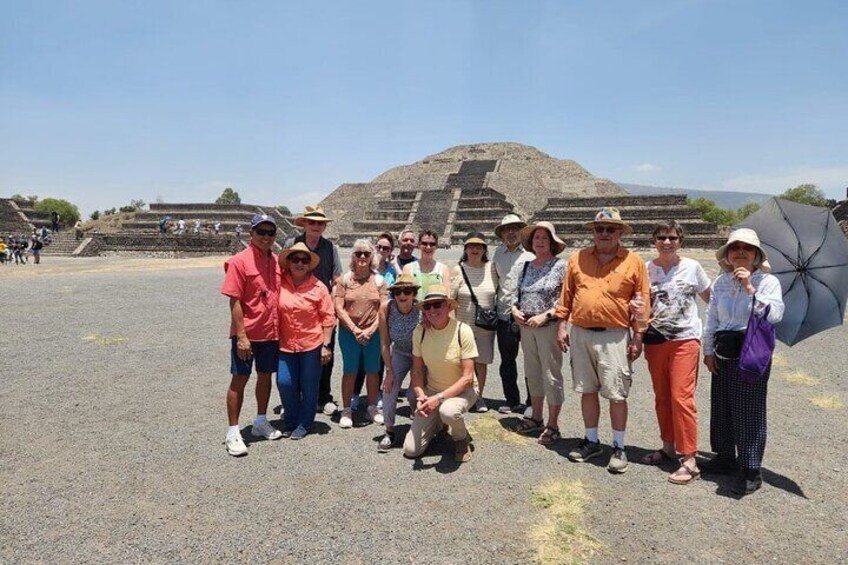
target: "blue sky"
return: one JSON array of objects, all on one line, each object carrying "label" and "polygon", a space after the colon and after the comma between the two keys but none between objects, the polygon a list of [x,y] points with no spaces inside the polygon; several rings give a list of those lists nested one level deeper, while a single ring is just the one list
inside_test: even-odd
[{"label": "blue sky", "polygon": [[88,211],[126,204],[129,200],[212,201],[225,186],[233,186],[246,202],[300,207],[325,196],[343,182],[363,182],[396,165],[409,163],[459,143],[511,141],[532,145],[555,157],[574,159],[597,176],[630,183],[775,193],[803,182],[817,182],[830,197],[843,198],[848,175],[848,2],[702,1],[628,2],[502,1],[355,2],[111,1],[4,2],[0,22],[0,193],[65,197]]}]

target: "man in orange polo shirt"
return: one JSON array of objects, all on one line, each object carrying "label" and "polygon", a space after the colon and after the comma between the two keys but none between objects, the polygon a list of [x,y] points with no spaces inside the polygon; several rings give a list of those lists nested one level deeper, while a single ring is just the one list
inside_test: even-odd
[{"label": "man in orange polo shirt", "polygon": [[277,225],[272,215],[256,214],[251,221],[249,246],[225,263],[225,278],[220,292],[230,298],[231,330],[231,381],[227,395],[227,407],[229,426],[225,443],[228,453],[233,456],[242,456],[248,454],[238,424],[246,384],[250,376],[255,358],[257,375],[256,389],[257,415],[251,431],[252,435],[272,440],[282,438],[282,433],[270,425],[266,416],[271,390],[271,373],[276,372],[278,363],[279,333],[278,310],[280,271],[276,256],[271,249],[276,239]]},{"label": "man in orange polo shirt", "polygon": [[649,297],[649,281],[645,263],[637,254],[619,245],[622,233],[632,233],[632,228],[623,221],[616,208],[603,208],[586,227],[592,230],[595,245],[571,255],[556,312],[559,319],[557,341],[563,353],[571,349],[571,366],[574,391],[582,395],[581,406],[586,435],[579,445],[567,455],[574,462],[582,462],[603,453],[597,432],[600,415],[599,394],[610,401],[610,414],[613,433],[613,452],[607,468],[612,473],[626,472],[628,464],[624,448],[624,438],[627,420],[627,402],[632,376],[631,363],[642,353],[642,335],[647,326],[647,312],[638,320],[630,318],[630,301],[636,297]]}]

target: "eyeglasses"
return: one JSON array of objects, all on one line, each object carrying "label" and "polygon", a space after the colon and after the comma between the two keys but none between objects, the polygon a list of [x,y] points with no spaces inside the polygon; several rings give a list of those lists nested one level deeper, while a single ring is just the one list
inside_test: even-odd
[{"label": "eyeglasses", "polygon": [[360,258],[367,258],[371,256],[371,252],[369,251],[356,251],[353,253],[355,257]]},{"label": "eyeglasses", "polygon": [[616,233],[619,229],[618,227],[610,226],[595,226],[593,229],[595,233],[600,234],[612,234]]},{"label": "eyeglasses", "polygon": [[390,246],[377,245],[376,248],[377,250],[382,252],[385,251],[391,251],[392,247]]},{"label": "eyeglasses", "polygon": [[406,289],[398,289],[392,290],[392,294],[395,296],[399,296],[403,295],[408,296],[415,295],[417,291],[414,289],[408,288]]},{"label": "eyeglasses", "polygon": [[257,227],[258,228],[254,228],[254,232],[258,235],[263,236],[275,236],[278,230],[274,229],[265,229]]},{"label": "eyeglasses", "polygon": [[422,308],[427,311],[434,309],[441,309],[445,305],[446,301],[442,300],[436,301],[426,303],[422,305]]},{"label": "eyeglasses", "polygon": [[661,235],[659,235],[655,237],[656,241],[661,242],[667,240],[671,242],[675,242],[679,240],[679,236]]},{"label": "eyeglasses", "polygon": [[424,247],[436,247],[437,243],[436,242],[426,241],[421,241],[420,243],[419,241],[419,246]]},{"label": "eyeglasses", "polygon": [[309,256],[299,255],[289,257],[287,262],[293,263],[297,263],[307,265],[311,262],[311,258]]}]

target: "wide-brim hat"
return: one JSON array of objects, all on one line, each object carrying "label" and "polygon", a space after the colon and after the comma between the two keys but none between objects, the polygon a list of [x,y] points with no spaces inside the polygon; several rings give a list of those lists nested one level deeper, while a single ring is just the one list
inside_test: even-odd
[{"label": "wide-brim hat", "polygon": [[282,251],[279,255],[278,262],[283,269],[287,268],[288,257],[292,254],[297,253],[304,253],[308,254],[310,258],[310,262],[307,266],[308,270],[311,271],[315,269],[320,262],[320,257],[309,249],[305,243],[301,242],[297,242],[292,246]]},{"label": "wide-brim hat", "polygon": [[501,222],[494,230],[496,237],[501,238],[501,232],[504,227],[511,226],[517,226],[521,229],[527,226],[527,223],[522,220],[518,215],[514,214],[507,214],[502,220]]},{"label": "wide-brim hat", "polygon": [[463,245],[464,247],[470,244],[478,244],[486,246],[488,245],[485,239],[485,235],[480,232],[470,232],[466,237]]},{"label": "wide-brim hat", "polygon": [[397,289],[409,289],[409,288],[417,290],[421,288],[412,275],[402,274],[398,276],[393,285],[389,287],[389,291],[393,291]]},{"label": "wide-brim hat", "polygon": [[309,220],[328,223],[334,220],[327,217],[322,207],[315,205],[317,206],[306,206],[303,214],[295,219],[294,222],[298,227],[303,227],[306,221]]},{"label": "wide-brim hat", "polygon": [[551,222],[543,221],[539,221],[534,224],[528,225],[521,230],[520,235],[523,247],[528,251],[533,253],[532,239],[533,235],[537,229],[543,229],[547,231],[554,244],[554,255],[558,255],[566,248],[566,244],[556,234],[556,228]]},{"label": "wide-brim hat", "polygon": [[757,248],[758,254],[754,262],[754,268],[766,273],[771,270],[766,251],[762,247],[757,233],[753,229],[747,228],[740,228],[731,232],[728,237],[728,241],[716,251],[716,257],[722,269],[729,272],[733,271],[733,268],[726,259],[726,256],[729,246],[736,242],[742,242]]},{"label": "wide-brim hat", "polygon": [[423,305],[429,302],[435,302],[444,300],[448,302],[449,310],[455,310],[458,306],[458,302],[449,295],[445,287],[441,285],[431,285],[427,290],[423,300],[416,305],[419,310],[423,310]]},{"label": "wide-brim hat", "polygon": [[633,230],[631,226],[622,220],[619,210],[613,207],[604,207],[596,214],[593,221],[584,224],[584,227],[588,229],[593,229],[596,224],[610,224],[620,226],[624,234],[632,234]]}]

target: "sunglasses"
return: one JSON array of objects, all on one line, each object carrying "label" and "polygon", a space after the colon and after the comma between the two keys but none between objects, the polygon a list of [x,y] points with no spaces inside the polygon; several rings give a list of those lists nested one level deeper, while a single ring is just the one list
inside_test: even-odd
[{"label": "sunglasses", "polygon": [[656,241],[661,242],[667,240],[671,242],[674,242],[680,240],[679,236],[674,236],[667,235],[663,236],[656,236]]},{"label": "sunglasses", "polygon": [[389,251],[393,248],[390,246],[377,245],[376,248],[379,251]]},{"label": "sunglasses", "polygon": [[371,252],[369,251],[356,251],[353,253],[355,257],[360,258],[367,258],[371,256]]},{"label": "sunglasses", "polygon": [[593,229],[595,233],[600,234],[613,234],[617,232],[619,228],[612,226],[595,226]]},{"label": "sunglasses", "polygon": [[327,223],[322,221],[316,220],[306,220],[305,223],[312,226],[317,225],[324,225]]},{"label": "sunglasses", "polygon": [[254,228],[254,232],[258,235],[263,236],[275,236],[278,230],[274,229],[266,229],[260,228],[256,227],[258,228]]},{"label": "sunglasses", "polygon": [[744,244],[732,244],[726,248],[730,251],[752,251],[756,249],[755,247]]},{"label": "sunglasses", "polygon": [[422,307],[424,310],[428,311],[432,309],[441,309],[445,305],[446,301],[442,300],[440,301],[436,301],[423,304]]},{"label": "sunglasses", "polygon": [[414,295],[418,292],[414,289],[395,289],[397,290],[392,290],[392,294],[395,296],[399,296],[403,295],[408,296]]},{"label": "sunglasses", "polygon": [[308,256],[301,255],[297,255],[288,258],[288,262],[292,263],[296,263],[300,264],[307,265],[311,262],[311,258]]},{"label": "sunglasses", "polygon": [[421,241],[418,246],[425,247],[435,247],[437,246],[437,242],[425,241]]}]

